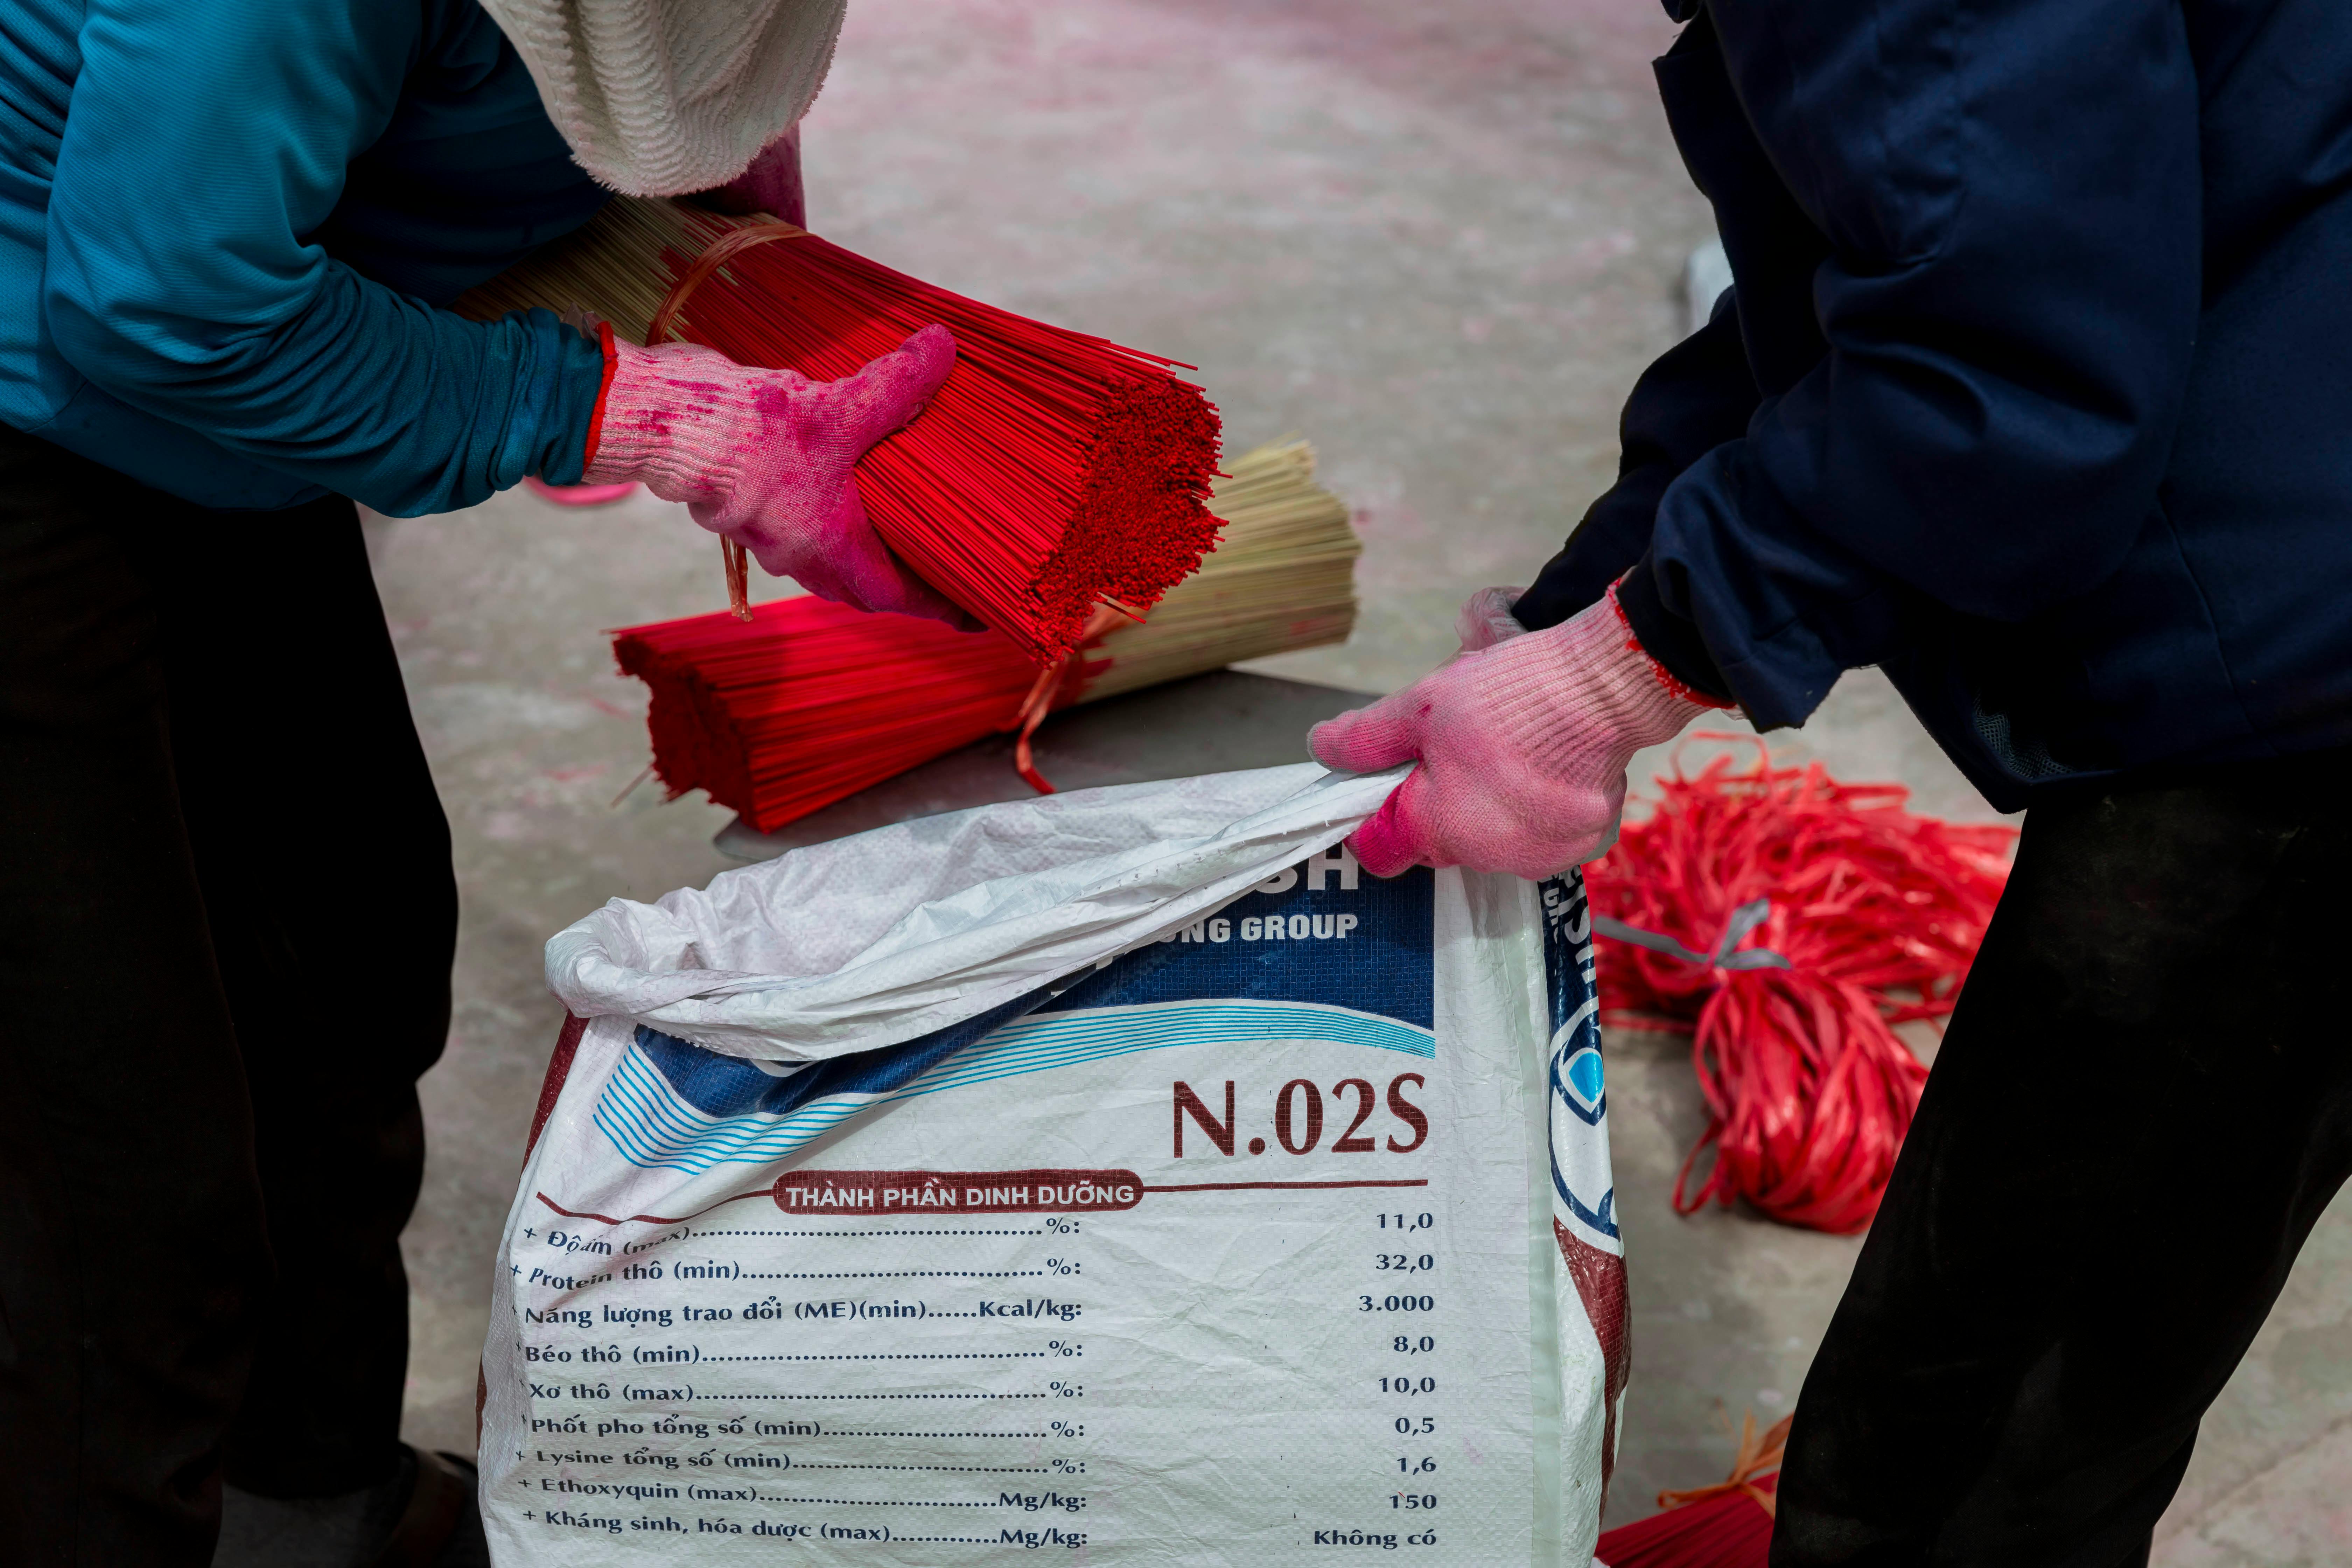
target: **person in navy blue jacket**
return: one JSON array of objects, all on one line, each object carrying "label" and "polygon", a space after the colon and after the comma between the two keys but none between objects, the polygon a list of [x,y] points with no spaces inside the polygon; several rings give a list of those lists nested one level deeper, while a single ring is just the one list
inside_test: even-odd
[{"label": "person in navy blue jacket", "polygon": [[866,443],[911,417],[954,355],[936,326],[847,383],[814,384],[680,344],[637,347],[533,310],[480,323],[442,307],[541,245],[579,228],[617,191],[798,215],[793,125],[825,73],[841,0],[19,0],[0,9],[0,1561],[112,1568],[478,1563],[469,1464],[400,1443],[408,1331],[400,1234],[419,1190],[424,1140],[415,1084],[447,1037],[457,907],[449,833],[412,721],[352,500],[402,516],[468,505],[520,481],[642,481],[816,592],[869,607],[957,616],[893,559],[857,508],[849,467]]},{"label": "person in navy blue jacket", "polygon": [[2014,873],[1941,1050],[1876,1224],[1801,1394],[1780,1490],[1773,1564],[2140,1564],[2210,1404],[2264,1316],[2312,1223],[2352,1168],[2352,986],[2330,954],[2347,933],[2352,650],[2352,7],[2305,0],[1667,0],[1685,29],[1655,69],[1673,133],[1716,215],[1735,279],[1706,325],[1645,373],[1625,406],[1622,472],[1529,588],[1482,594],[1464,613],[1465,653],[1414,688],[1316,731],[1317,755],[1350,769],[1420,764],[1353,841],[1369,868],[1450,863],[1541,876],[1594,855],[1612,838],[1629,756],[1712,708],[1738,707],[1762,730],[1802,723],[1846,668],[1877,665],[1988,801],[2028,815]]}]

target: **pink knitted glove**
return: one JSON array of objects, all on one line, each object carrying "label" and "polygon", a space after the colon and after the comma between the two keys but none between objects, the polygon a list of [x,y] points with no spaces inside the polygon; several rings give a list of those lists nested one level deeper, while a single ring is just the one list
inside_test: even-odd
[{"label": "pink knitted glove", "polygon": [[[1484,595],[1473,598],[1460,620],[1465,651],[1410,688],[1315,727],[1307,739],[1313,755],[1328,768],[1366,773],[1417,760],[1420,763],[1348,842],[1365,869],[1391,877],[1416,864],[1507,872],[1534,880],[1595,858],[1614,843],[1626,788],[1625,768],[1636,750],[1671,738],[1710,705],[1695,700],[1640,647],[1617,607],[1613,589],[1607,597],[1557,627],[1507,635],[1517,623]],[[1502,637],[1474,650],[1474,637]]]},{"label": "pink knitted glove", "polygon": [[707,346],[676,343],[646,348],[614,339],[604,327],[610,381],[594,419],[583,483],[642,480],[661,499],[688,502],[695,521],[743,545],[770,574],[793,576],[814,594],[863,609],[919,616],[969,626],[971,618],[900,563],[870,525],[852,470],[867,448],[916,418],[953,364],[956,350],[948,329],[932,324],[843,380],[823,384],[789,371],[743,367]]}]

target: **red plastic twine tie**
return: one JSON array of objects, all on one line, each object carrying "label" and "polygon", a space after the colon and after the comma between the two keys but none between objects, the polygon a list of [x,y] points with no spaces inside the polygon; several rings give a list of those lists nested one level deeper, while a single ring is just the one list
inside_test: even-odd
[{"label": "red plastic twine tie", "polygon": [[727,261],[752,247],[778,240],[809,237],[809,230],[780,220],[734,228],[712,243],[671,289],[647,324],[648,345],[661,341],[673,324],[676,316],[691,294]]},{"label": "red plastic twine tie", "polygon": [[1083,651],[1124,619],[1141,625],[1143,617],[1121,606],[1108,604],[1098,606],[1090,616],[1076,649],[1042,668],[1007,728],[1018,728],[1013,757],[1016,773],[1041,795],[1057,792],[1034,766],[1031,738],[1063,697]]},{"label": "red plastic twine tie", "polygon": [[[731,258],[754,246],[782,239],[806,237],[810,233],[802,226],[780,221],[737,227],[712,243],[669,290],[647,324],[647,345],[661,342],[668,334],[677,316],[693,292]],[[722,557],[731,615],[741,622],[752,618],[748,597],[749,563],[746,548],[730,538],[722,537]]]}]

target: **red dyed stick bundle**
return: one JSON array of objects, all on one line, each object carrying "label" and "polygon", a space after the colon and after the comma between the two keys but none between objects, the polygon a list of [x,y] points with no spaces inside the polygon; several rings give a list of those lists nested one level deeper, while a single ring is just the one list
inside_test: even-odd
[{"label": "red dyed stick bundle", "polygon": [[673,796],[699,786],[764,833],[1005,726],[1038,675],[1019,648],[994,634],[967,635],[923,618],[865,613],[809,595],[755,605],[749,624],[719,613],[623,631],[614,637],[617,662],[651,689],[648,721],[656,773]]},{"label": "red dyed stick bundle", "polygon": [[1751,1415],[1744,1417],[1740,1447],[1730,1478],[1723,1483],[1685,1491],[1664,1491],[1658,1495],[1659,1514],[1603,1532],[1595,1545],[1595,1559],[1604,1568],[1765,1568],[1776,1512],[1778,1474],[1790,1422],[1786,1417],[1759,1436]]},{"label": "red dyed stick bundle", "polygon": [[958,341],[957,364],[922,416],[875,447],[857,466],[859,489],[869,516],[892,549],[929,582],[1041,664],[1074,649],[1100,602],[1142,610],[1195,568],[1216,538],[1217,521],[1204,505],[1217,461],[1219,422],[1215,407],[1163,357],[1028,319],[929,284],[773,220],[733,218],[674,203],[615,199],[584,229],[466,296],[457,309],[478,318],[529,305],[597,310],[636,342],[654,329],[709,345],[744,363],[791,369],[824,381],[846,376],[928,323],[945,323]]},{"label": "red dyed stick bundle", "polygon": [[[1703,1501],[1654,1515],[1603,1533],[1596,1544],[1595,1561],[1605,1568],[1766,1568],[1775,1518],[1745,1491],[1721,1492]],[[1777,1484],[1776,1476],[1766,1476],[1755,1485],[1769,1496]]]},{"label": "red dyed stick bundle", "polygon": [[[1600,979],[1604,1013],[1647,1015],[1695,1030],[1693,1059],[1709,1110],[1709,1126],[1685,1160],[1673,1195],[1680,1213],[1742,1197],[1772,1218],[1843,1235],[1866,1227],[1876,1210],[1927,1073],[1890,1026],[1949,1012],[2005,882],[2011,827],[1953,825],[1906,812],[1902,785],[1839,784],[1819,767],[1772,769],[1759,746],[1757,763],[1744,772],[1719,756],[1696,775],[1660,778],[1662,797],[1647,820],[1626,824],[1619,845],[1588,869],[1594,910],[1707,956],[1697,962],[1616,939],[1604,947]],[[1760,925],[1717,952],[1742,905],[1769,900]],[[1782,956],[1786,967],[1724,967],[1725,953],[1762,949]],[[1703,1182],[1691,1185],[1698,1157],[1712,1146],[1716,1157]]]},{"label": "red dyed stick bundle", "polygon": [[647,681],[655,771],[672,796],[700,787],[764,833],[990,733],[1021,729],[1023,776],[1046,788],[1025,762],[1025,731],[1049,710],[1281,651],[1345,641],[1355,618],[1351,565],[1360,549],[1343,503],[1314,483],[1312,449],[1297,439],[1263,446],[1235,460],[1213,498],[1226,534],[1198,572],[1171,591],[1140,625],[1106,614],[1079,653],[1042,671],[1017,645],[993,632],[969,636],[916,617],[866,614],[807,596],[757,605],[746,624],[722,612],[617,632],[614,649],[623,671]]}]

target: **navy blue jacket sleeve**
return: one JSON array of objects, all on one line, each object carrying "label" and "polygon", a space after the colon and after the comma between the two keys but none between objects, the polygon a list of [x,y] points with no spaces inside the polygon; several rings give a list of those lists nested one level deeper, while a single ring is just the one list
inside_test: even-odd
[{"label": "navy blue jacket sleeve", "polygon": [[[1692,624],[1732,693],[1760,725],[1800,723],[1845,668],[1889,658],[1936,609],[2018,622],[2091,590],[2116,570],[2152,511],[2187,384],[2200,303],[2199,90],[2179,6],[2150,0],[1711,0],[1735,113],[1823,245],[1809,290],[1824,352],[1784,386],[1769,378],[1745,433],[1699,457],[1660,496],[1645,569],[1662,611]],[[1726,226],[1744,302],[1749,283],[1738,236]],[[1673,102],[1677,132],[1707,107]]]},{"label": "navy blue jacket sleeve", "polygon": [[[1611,584],[1643,559],[1649,548],[1658,503],[1672,481],[1706,452],[1742,435],[1759,398],[1742,345],[1735,299],[1727,291],[1704,326],[1654,363],[1637,382],[1621,418],[1621,458],[1617,482],[1592,504],[1562,548],[1514,605],[1514,616],[1531,630],[1557,624],[1598,601]],[[1705,689],[1706,679],[1683,677]]]},{"label": "navy blue jacket sleeve", "polygon": [[56,350],[106,394],[283,473],[404,516],[470,504],[531,474],[574,479],[603,366],[596,347],[542,311],[474,324],[362,278],[307,240],[334,209],[348,163],[383,133],[422,46],[423,6],[359,0],[89,0],[74,90],[49,205],[43,310]]}]

